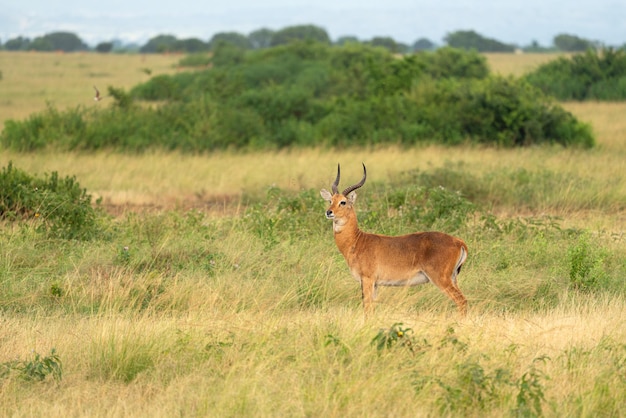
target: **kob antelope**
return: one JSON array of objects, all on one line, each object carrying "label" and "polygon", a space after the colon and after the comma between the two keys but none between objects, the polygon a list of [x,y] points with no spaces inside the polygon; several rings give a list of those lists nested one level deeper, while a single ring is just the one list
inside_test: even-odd
[{"label": "kob antelope", "polygon": [[444,292],[448,297],[454,301],[462,315],[466,313],[467,301],[457,284],[457,277],[468,254],[467,246],[461,239],[439,232],[420,232],[399,236],[388,236],[363,232],[359,229],[354,207],[356,196],[356,190],[364,185],[366,180],[366,169],[364,163],[362,180],[339,193],[340,168],[338,164],[337,176],[331,188],[332,193],[324,189],[320,192],[322,197],[330,203],[325,216],[332,220],[335,241],[338,248],[343,255],[354,278],[360,282],[364,309],[366,315],[373,311],[373,304],[378,286],[412,286],[431,282]]}]

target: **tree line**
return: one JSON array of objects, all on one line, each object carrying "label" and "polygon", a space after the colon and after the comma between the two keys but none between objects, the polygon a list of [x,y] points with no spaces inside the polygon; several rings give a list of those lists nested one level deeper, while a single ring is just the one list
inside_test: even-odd
[{"label": "tree line", "polygon": [[472,30],[461,30],[449,33],[444,37],[444,45],[439,45],[427,38],[420,38],[410,45],[397,41],[390,37],[378,36],[368,40],[361,40],[354,36],[344,36],[332,41],[326,30],[318,26],[308,25],[289,26],[276,31],[266,28],[261,28],[253,31],[246,35],[238,32],[219,32],[207,41],[197,38],[178,39],[175,35],[161,34],[150,39],[143,45],[125,45],[115,40],[98,43],[95,47],[91,48],[76,34],[69,32],[54,32],[32,39],[20,36],[7,40],[3,45],[0,41],[0,49],[15,51],[61,51],[70,52],[91,50],[102,53],[117,52],[161,53],[170,52],[193,53],[213,51],[219,44],[228,43],[244,50],[262,49],[286,44],[296,40],[310,40],[326,44],[343,45],[347,43],[359,43],[375,46],[383,47],[394,53],[405,53],[435,49],[441,46],[445,46],[481,52],[513,52],[517,50],[532,52],[545,52],[554,51],[573,52],[604,47],[601,43],[569,34],[559,34],[555,36],[551,46],[541,46],[537,41],[533,41],[528,45],[523,47],[486,37]]}]

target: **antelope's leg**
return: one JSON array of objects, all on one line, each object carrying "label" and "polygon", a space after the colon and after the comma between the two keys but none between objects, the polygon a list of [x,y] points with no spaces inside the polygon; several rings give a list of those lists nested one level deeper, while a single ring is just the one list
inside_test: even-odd
[{"label": "antelope's leg", "polygon": [[365,315],[367,316],[373,312],[374,308],[373,304],[375,295],[375,284],[374,280],[368,277],[362,277],[361,282],[362,298],[364,310]]},{"label": "antelope's leg", "polygon": [[432,283],[434,284],[452,300],[457,306],[460,313],[464,316],[467,310],[467,300],[455,282],[454,277],[451,271],[446,271],[441,274],[436,274],[432,273],[429,277]]},{"label": "antelope's leg", "polygon": [[452,283],[441,289],[449,298],[455,302],[461,315],[465,316],[467,312],[467,301],[465,297],[461,291],[457,286]]}]

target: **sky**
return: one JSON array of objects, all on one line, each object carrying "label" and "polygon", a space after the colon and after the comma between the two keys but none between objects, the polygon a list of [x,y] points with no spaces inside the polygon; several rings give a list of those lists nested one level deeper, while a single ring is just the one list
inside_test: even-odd
[{"label": "sky", "polygon": [[555,35],[566,33],[607,45],[620,46],[626,44],[626,1],[622,0],[479,0],[389,0],[385,1],[363,0],[226,0],[201,2],[196,0],[113,0],[96,2],[87,0],[0,0],[7,5],[0,5],[0,42],[19,36],[33,38],[57,31],[66,31],[74,33],[90,46],[117,39],[127,43],[143,44],[156,35],[169,34],[181,39],[195,37],[208,42],[215,33],[235,31],[246,35],[255,30],[262,28],[277,30],[294,25],[311,24],[324,28],[333,41],[342,36],[355,36],[362,41],[378,36],[389,37],[410,45],[422,37],[442,45],[447,34],[460,30],[474,30],[483,36],[519,46],[526,46],[535,41],[544,46],[551,46]]}]

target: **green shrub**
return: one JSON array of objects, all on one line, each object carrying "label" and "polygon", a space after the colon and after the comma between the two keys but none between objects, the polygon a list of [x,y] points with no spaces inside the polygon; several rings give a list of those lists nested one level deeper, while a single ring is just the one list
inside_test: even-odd
[{"label": "green shrub", "polygon": [[569,249],[569,257],[570,267],[569,272],[570,284],[574,289],[582,291],[592,291],[607,287],[606,286],[608,278],[604,268],[604,260],[607,255],[604,251],[590,242],[590,238],[587,234],[583,234],[579,238],[577,243]]},{"label": "green shrub", "polygon": [[488,143],[506,147],[531,145],[545,143],[556,143],[566,146],[577,145],[583,147],[590,147],[594,145],[594,139],[589,125],[579,122],[576,118],[538,90],[522,80],[493,76],[482,80],[476,80],[464,83],[453,80],[433,86],[418,86],[413,93],[419,108],[426,110],[422,113],[425,123],[436,128],[445,142],[454,142],[456,138],[469,139],[473,142]]},{"label": "green shrub", "polygon": [[187,55],[179,61],[179,66],[186,67],[205,67],[211,63],[211,55],[205,52],[200,52],[196,53],[192,53]]},{"label": "green shrub", "polygon": [[44,232],[53,237],[65,239],[85,239],[93,237],[98,231],[96,211],[91,205],[91,196],[79,185],[74,177],[59,178],[58,173],[54,172],[44,179],[38,179],[21,170],[14,168],[11,162],[0,173],[0,219],[15,221],[29,221],[33,223],[38,231]]},{"label": "green shrub", "polygon": [[324,202],[317,191],[312,189],[304,190],[296,194],[288,192],[276,187],[270,187],[266,192],[265,198],[258,202],[252,202],[244,215],[244,223],[250,232],[262,239],[266,247],[272,247],[285,240],[292,242],[297,242],[309,237],[321,234],[330,227],[324,215],[325,209]]},{"label": "green shrub", "polygon": [[57,110],[54,106],[48,104],[46,110],[32,115],[22,122],[11,120],[5,121],[5,127],[0,136],[0,143],[5,148],[21,151],[34,151],[49,146],[59,146],[83,136],[88,126],[86,109],[79,107],[66,110],[62,112]]},{"label": "green shrub", "polygon": [[136,96],[146,100],[181,100],[183,92],[194,79],[191,73],[181,73],[175,77],[164,75],[158,75],[151,78],[150,82],[141,84],[131,90],[131,96]]},{"label": "green shrub", "polygon": [[488,76],[489,70],[485,56],[473,50],[466,51],[459,49],[448,47],[442,47],[433,52],[424,52],[420,55],[425,62],[426,73],[435,79],[456,78],[484,79]]},{"label": "green shrub", "polygon": [[541,356],[534,359],[532,364],[526,372],[516,382],[516,386],[518,390],[516,401],[517,406],[513,412],[516,416],[529,417],[539,417],[543,415],[542,410],[542,403],[545,402],[545,389],[543,381],[548,380],[549,376],[537,367],[536,363],[544,363],[550,358],[546,356]]},{"label": "green shrub", "polygon": [[[442,186],[431,187],[417,186],[402,187],[393,185],[389,190],[384,190],[382,196],[374,196],[370,202],[375,202],[367,204],[368,210],[359,218],[364,229],[376,230],[382,227],[388,234],[398,234],[403,232],[397,229],[398,221],[387,215],[389,207],[395,211],[402,221],[400,225],[405,224],[410,225],[413,230],[440,229],[449,232],[458,231],[464,227],[472,214],[477,210],[476,206],[458,191],[450,190]],[[379,219],[385,215],[387,219]]]},{"label": "green shrub", "polygon": [[410,328],[405,328],[403,323],[396,323],[387,329],[380,329],[376,336],[372,339],[371,343],[376,346],[376,347],[379,352],[386,349],[391,349],[395,347],[402,347],[408,349],[411,353],[415,353],[414,348],[413,330]]},{"label": "green shrub", "polygon": [[575,55],[570,58],[563,57],[545,64],[525,76],[526,80],[544,92],[561,100],[626,100],[626,50],[608,48],[601,51],[588,50],[584,53]]}]

